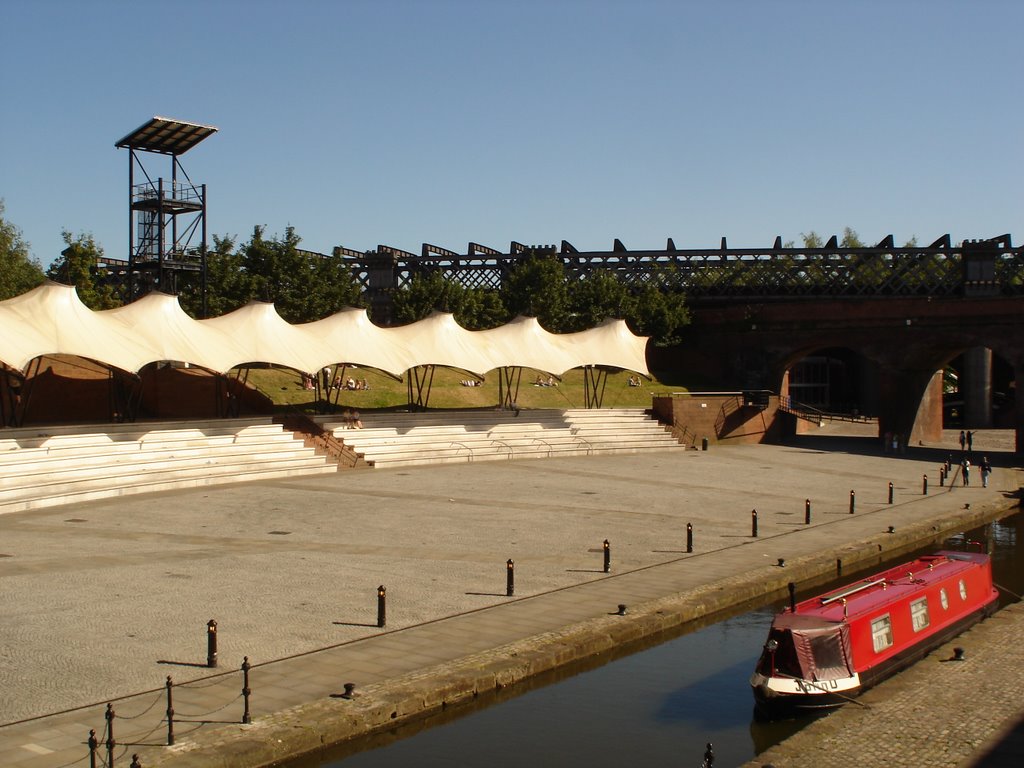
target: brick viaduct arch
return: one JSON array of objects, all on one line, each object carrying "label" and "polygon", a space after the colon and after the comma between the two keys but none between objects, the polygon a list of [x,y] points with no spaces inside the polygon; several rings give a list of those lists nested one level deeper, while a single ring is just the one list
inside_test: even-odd
[{"label": "brick viaduct arch", "polygon": [[[985,346],[1012,365],[1017,383],[1024,379],[1024,315],[1019,297],[1004,297],[932,299],[932,297],[789,301],[698,309],[681,345],[671,350],[656,350],[652,356],[652,365],[696,373],[702,380],[727,389],[766,389],[783,392],[786,371],[796,362],[815,350],[838,347],[849,349],[878,365],[879,373],[879,434],[891,431],[906,435],[912,441],[937,439],[942,426],[941,377],[943,367],[965,350]],[[1015,416],[1017,450],[1024,453],[1024,409],[1018,401]]]}]

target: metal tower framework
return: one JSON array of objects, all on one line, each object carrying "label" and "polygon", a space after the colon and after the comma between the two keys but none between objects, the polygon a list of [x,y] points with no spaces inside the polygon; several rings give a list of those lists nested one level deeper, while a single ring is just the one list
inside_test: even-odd
[{"label": "metal tower framework", "polygon": [[[126,299],[130,302],[153,290],[177,295],[180,275],[199,272],[201,282],[202,314],[206,316],[206,298],[207,194],[206,185],[193,183],[181,164],[179,157],[217,131],[216,127],[159,117],[155,117],[115,143],[116,147],[129,149],[129,252]],[[140,153],[151,153],[170,157],[170,179],[152,175],[145,168]],[[144,181],[136,182],[137,170]]]}]

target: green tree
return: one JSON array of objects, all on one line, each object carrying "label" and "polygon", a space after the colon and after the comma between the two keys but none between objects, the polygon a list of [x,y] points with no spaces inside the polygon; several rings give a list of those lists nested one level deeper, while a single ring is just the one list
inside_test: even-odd
[{"label": "green tree", "polygon": [[801,233],[800,236],[804,248],[823,248],[825,244],[825,240],[812,229],[809,233]]},{"label": "green tree", "polygon": [[632,314],[635,304],[635,300],[626,287],[614,274],[606,270],[595,270],[569,287],[569,309],[566,330],[579,331],[594,327],[608,318],[624,319]]},{"label": "green tree", "polygon": [[848,248],[861,248],[868,247],[867,244],[862,241],[856,231],[849,227],[845,227],[842,240],[839,243],[841,247]]},{"label": "green tree", "polygon": [[[249,278],[243,267],[241,255],[235,250],[235,243],[233,237],[213,235],[213,247],[207,251],[206,258],[207,284],[206,289],[206,317],[216,317],[232,311],[244,305],[250,299]],[[189,273],[180,280],[178,298],[183,310],[191,316],[200,319],[204,318],[202,295],[202,277],[196,273]]]},{"label": "green tree", "polygon": [[685,303],[685,295],[677,291],[663,291],[652,285],[641,290],[636,297],[631,315],[626,318],[631,329],[638,334],[652,337],[653,342],[659,346],[679,343],[681,329],[690,323],[690,315]]},{"label": "green tree", "polygon": [[103,249],[96,243],[92,234],[86,233],[75,235],[65,229],[62,234],[66,247],[47,270],[47,276],[54,281],[75,286],[79,299],[92,310],[101,310],[115,308],[122,303],[109,276],[98,265],[104,254]]},{"label": "green tree", "polygon": [[464,327],[470,330],[483,330],[497,327],[509,321],[511,317],[502,302],[499,292],[491,289],[477,288],[479,289],[465,289],[462,306],[456,316],[456,320]]},{"label": "green tree", "polygon": [[517,264],[503,280],[500,293],[502,302],[511,317],[522,315],[536,317],[542,326],[552,332],[564,332],[569,325],[569,295],[564,268],[559,258],[536,256]]},{"label": "green tree", "polygon": [[29,246],[23,239],[21,231],[4,217],[4,202],[0,198],[0,300],[20,295],[40,285],[44,279],[44,273],[38,262],[31,257]]},{"label": "green tree", "polygon": [[288,227],[283,238],[275,237],[268,239],[264,236],[264,227],[256,226],[248,242],[239,249],[244,277],[237,285],[243,290],[242,303],[254,299],[274,302],[276,310],[289,323],[301,323],[321,319],[347,306],[358,306],[362,300],[355,280],[344,264],[340,255],[321,257],[298,248],[301,239],[292,227]]},{"label": "green tree", "polygon": [[486,289],[469,289],[456,282],[447,279],[439,272],[417,274],[410,280],[408,285],[394,294],[394,315],[397,322],[401,324],[414,322],[427,316],[434,311],[451,312],[460,325],[469,330],[481,330],[496,327],[507,321],[508,315],[497,292]]},{"label": "green tree", "polygon": [[434,311],[449,312],[454,313],[461,308],[464,290],[461,285],[445,278],[441,272],[433,272],[415,274],[404,287],[393,294],[393,313],[397,324],[407,324],[423,319]]}]

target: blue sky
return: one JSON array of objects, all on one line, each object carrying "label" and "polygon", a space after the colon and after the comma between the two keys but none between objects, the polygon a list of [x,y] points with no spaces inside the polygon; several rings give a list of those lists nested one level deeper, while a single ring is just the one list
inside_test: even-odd
[{"label": "blue sky", "polygon": [[[62,249],[61,230],[92,233],[109,256],[126,257],[128,154],[113,143],[156,114],[216,126],[220,131],[181,158],[192,180],[209,185],[209,232],[247,239],[255,224],[276,235],[293,225],[308,249],[326,252],[337,244],[364,251],[385,244],[417,252],[423,241],[463,252],[469,240],[505,250],[511,241],[554,244],[566,239],[582,250],[607,250],[617,236],[629,248],[716,246],[723,235],[732,246],[762,246],[812,230],[828,235],[852,226],[865,240],[917,238],[923,245],[948,232],[955,241],[1010,233],[1020,240],[1024,61],[1014,43],[1024,26],[1024,4],[1016,0],[758,1],[408,0],[177,1],[167,4],[113,0],[0,0],[0,197],[40,263],[47,265]],[[147,168],[169,177],[168,160],[148,155]]]}]

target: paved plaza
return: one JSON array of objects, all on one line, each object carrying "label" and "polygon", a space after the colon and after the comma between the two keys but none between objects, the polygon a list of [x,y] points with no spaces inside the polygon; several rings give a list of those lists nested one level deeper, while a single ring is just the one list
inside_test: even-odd
[{"label": "paved plaza", "polygon": [[[607,615],[621,602],[634,606],[693,591],[730,577],[766,573],[783,557],[794,559],[826,551],[896,528],[943,518],[963,509],[1013,505],[1022,482],[1011,453],[1012,432],[979,432],[974,454],[989,452],[996,468],[990,488],[939,487],[938,465],[955,447],[950,434],[943,445],[912,447],[905,456],[883,455],[876,439],[824,435],[787,446],[740,446],[699,451],[340,472],[334,475],[140,496],[0,516],[0,764],[36,768],[67,765],[84,757],[89,727],[103,735],[105,702],[142,691],[155,692],[118,701],[120,741],[136,739],[135,749],[118,747],[119,761],[138,750],[144,765],[174,761],[175,752],[161,747],[162,687],[169,674],[177,685],[201,681],[178,692],[176,709],[228,722],[240,715],[238,672],[206,680],[212,672],[237,670],[245,656],[254,664],[252,714],[257,725],[274,712],[326,699],[347,681],[367,686]],[[219,668],[207,670],[207,622],[217,620]],[[180,723],[179,744],[202,737],[216,726]],[[377,586],[387,586],[387,628],[377,628]],[[507,559],[514,560],[515,597],[505,596]],[[694,555],[685,554],[687,522],[694,527]],[[610,544],[611,574],[603,573],[603,540]],[[804,526],[804,499],[812,500],[813,523]],[[224,700],[231,710],[210,716],[206,709]],[[757,509],[758,539],[751,537],[753,509]],[[887,504],[888,482],[895,485],[895,504]],[[849,491],[855,491],[856,514],[849,514]],[[929,474],[929,495],[922,495],[922,475]]]}]

